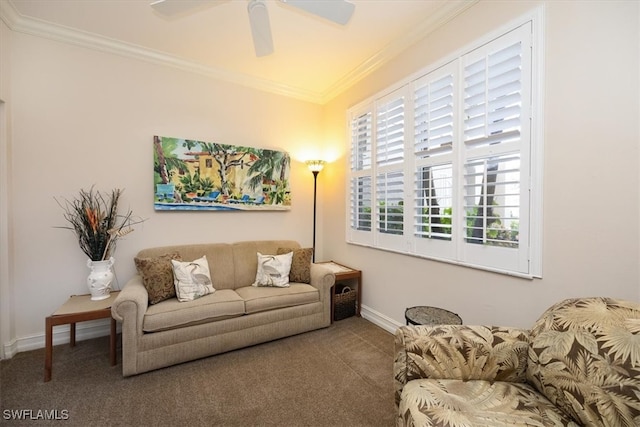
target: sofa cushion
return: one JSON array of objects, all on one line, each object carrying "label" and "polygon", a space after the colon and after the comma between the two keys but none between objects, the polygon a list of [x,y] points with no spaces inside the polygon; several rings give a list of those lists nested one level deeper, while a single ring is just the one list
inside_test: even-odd
[{"label": "sofa cushion", "polygon": [[180,303],[176,298],[169,299],[148,307],[143,322],[143,331],[152,332],[170,329],[192,324],[203,323],[210,321],[239,316],[244,314],[245,306],[244,300],[233,290],[223,289],[194,300]]},{"label": "sofa cushion", "polygon": [[320,295],[318,289],[308,284],[290,283],[290,286],[285,288],[275,287],[259,287],[249,286],[236,289],[236,291],[244,300],[247,314],[280,308],[312,303],[320,301]]},{"label": "sofa cushion", "polygon": [[162,301],[176,296],[174,282],[173,270],[171,260],[181,260],[179,252],[173,252],[154,257],[147,257],[143,258],[137,257],[133,259],[137,269],[142,278],[142,281],[147,291],[150,304],[155,304]]},{"label": "sofa cushion", "polygon": [[535,324],[530,333],[530,347],[527,375],[531,383],[552,402],[583,425],[636,425],[640,417],[640,405],[638,401],[640,394],[640,306],[635,302],[625,301],[608,298],[595,297],[570,299],[555,304],[546,311]]},{"label": "sofa cushion", "polygon": [[403,389],[399,409],[399,425],[418,426],[444,425],[453,427],[462,426],[520,427],[529,426],[579,426],[574,422],[528,384],[497,381],[472,380],[466,381],[439,379],[416,379],[408,382]]},{"label": "sofa cushion", "polygon": [[293,251],[293,257],[289,277],[290,282],[306,283],[310,283],[311,277],[310,271],[313,253],[313,248],[303,248],[299,249],[283,248],[278,248],[277,254],[285,254]]}]

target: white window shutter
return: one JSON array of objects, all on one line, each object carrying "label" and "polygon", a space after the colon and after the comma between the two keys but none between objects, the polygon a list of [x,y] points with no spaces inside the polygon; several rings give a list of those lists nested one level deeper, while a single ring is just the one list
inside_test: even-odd
[{"label": "white window shutter", "polygon": [[372,112],[368,111],[357,115],[351,121],[351,171],[363,171],[371,168],[373,128],[372,123]]},{"label": "white window shutter", "polygon": [[373,190],[372,184],[373,180],[372,160],[373,156],[373,106],[367,106],[360,110],[353,112],[350,123],[351,135],[351,146],[350,167],[351,171],[350,188],[348,195],[349,214],[350,218],[347,231],[348,241],[355,243],[368,244],[373,244],[372,228]]},{"label": "white window shutter", "polygon": [[405,175],[404,170],[405,162],[406,122],[406,90],[401,89],[393,92],[376,101],[376,123],[375,168],[376,172],[375,189],[375,213],[376,229],[375,240],[378,244],[396,250],[402,250],[405,232],[404,219],[405,197]]},{"label": "white window shutter", "polygon": [[529,274],[528,251],[529,146],[530,140],[530,85],[523,82],[530,82],[529,55],[530,26],[524,26],[479,48],[463,57],[464,117],[463,122],[464,136],[462,177],[463,241],[461,248],[461,258],[470,264]]},{"label": "white window shutter", "polygon": [[451,71],[433,80],[430,75],[416,83],[414,93],[414,149],[416,157],[421,158],[451,153],[453,147],[454,115],[454,76]]},{"label": "white window shutter", "polygon": [[458,62],[454,61],[439,68],[415,81],[413,85],[413,105],[414,141],[412,149],[413,157],[412,214],[410,220],[412,224],[413,238],[412,244],[414,252],[419,255],[442,258],[453,258],[455,254],[455,244],[452,240],[454,233],[453,223],[455,218],[453,214],[454,198],[454,173],[453,164],[456,134],[457,133],[456,120],[458,102]]},{"label": "white window shutter", "polygon": [[532,111],[539,112],[540,105],[533,106],[533,90],[539,83],[534,76],[533,58],[540,59],[532,43],[534,20],[530,18],[520,25],[490,39],[460,55],[368,103],[350,110],[351,149],[348,200],[349,206],[348,241],[398,252],[407,252],[424,257],[511,274],[539,277],[540,238],[538,228],[532,227],[532,216],[541,212],[541,145],[533,145]]},{"label": "white window shutter", "polygon": [[376,167],[382,167],[402,163],[404,159],[405,127],[405,116],[404,97],[400,96],[386,103],[379,105],[377,114],[376,131]]},{"label": "white window shutter", "polygon": [[382,173],[377,175],[376,183],[377,189],[376,217],[377,231],[381,233],[400,235],[404,235],[404,175],[402,171],[393,171],[395,172]]}]

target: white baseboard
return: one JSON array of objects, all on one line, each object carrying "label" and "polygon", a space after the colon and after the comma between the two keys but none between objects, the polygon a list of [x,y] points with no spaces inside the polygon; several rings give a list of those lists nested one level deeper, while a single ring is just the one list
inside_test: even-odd
[{"label": "white baseboard", "polygon": [[[45,333],[19,338],[3,345],[4,358],[11,358],[18,353],[43,348],[45,347]],[[76,341],[80,341],[110,335],[110,323],[109,319],[99,319],[101,320],[88,321],[76,324]],[[53,328],[52,340],[54,345],[65,344],[70,342],[70,329],[69,325],[61,325]]]},{"label": "white baseboard", "polygon": [[17,346],[17,342],[14,338],[14,340],[4,344],[2,348],[2,354],[0,354],[1,359],[10,359],[18,353]]},{"label": "white baseboard", "polygon": [[361,316],[365,319],[375,324],[385,330],[395,335],[395,331],[402,325],[394,320],[362,304],[361,311]]}]

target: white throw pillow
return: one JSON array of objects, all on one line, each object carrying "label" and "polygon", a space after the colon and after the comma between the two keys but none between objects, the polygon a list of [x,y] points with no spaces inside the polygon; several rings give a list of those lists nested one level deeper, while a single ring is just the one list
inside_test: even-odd
[{"label": "white throw pillow", "polygon": [[292,262],[293,252],[281,255],[264,255],[258,252],[257,254],[258,260],[258,264],[256,278],[255,282],[252,286],[264,286],[285,287],[289,287],[289,275]]},{"label": "white throw pillow", "polygon": [[215,291],[211,281],[209,268],[206,256],[200,258],[190,262],[184,262],[171,260],[174,274],[174,283],[177,297],[180,302],[190,301],[211,293]]}]

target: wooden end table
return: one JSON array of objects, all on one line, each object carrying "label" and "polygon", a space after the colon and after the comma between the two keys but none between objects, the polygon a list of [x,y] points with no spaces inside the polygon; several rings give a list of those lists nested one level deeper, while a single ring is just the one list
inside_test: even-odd
[{"label": "wooden end table", "polygon": [[[357,282],[357,294],[356,296],[357,300],[355,316],[360,317],[360,313],[362,293],[362,274],[361,270],[357,270],[339,263],[332,261],[318,262],[318,263],[328,268],[335,274],[336,282],[340,280],[355,279]],[[334,300],[333,295],[335,288],[332,292],[331,305],[331,322],[334,322]]]},{"label": "wooden end table", "polygon": [[111,318],[110,333],[110,362],[112,367],[117,363],[116,350],[116,321],[112,318],[111,311],[111,306],[120,291],[111,292],[109,298],[98,301],[91,301],[91,295],[73,295],[54,313],[50,316],[46,318],[45,355],[45,369],[44,382],[50,381],[52,374],[52,357],[53,349],[52,336],[53,326],[68,324],[70,325],[70,346],[74,348],[76,339],[76,323],[79,322],[107,318]]}]

